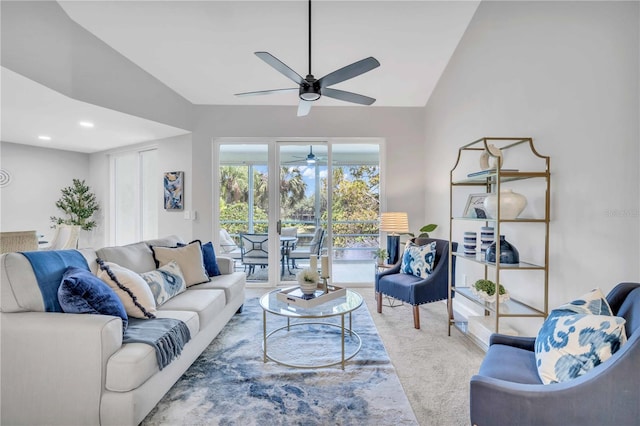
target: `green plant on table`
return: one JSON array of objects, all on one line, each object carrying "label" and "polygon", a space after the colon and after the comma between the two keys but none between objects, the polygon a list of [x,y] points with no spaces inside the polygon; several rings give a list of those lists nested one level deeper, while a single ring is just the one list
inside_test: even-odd
[{"label": "green plant on table", "polygon": [[56,225],[64,224],[71,225],[78,225],[84,230],[89,231],[97,226],[96,221],[90,220],[99,207],[95,194],[91,192],[90,187],[86,185],[84,180],[77,179],[73,179],[73,185],[62,189],[62,197],[55,203],[56,207],[63,211],[67,216],[67,218],[61,218],[53,216],[49,219]]},{"label": "green plant on table", "polygon": [[381,248],[377,248],[372,254],[373,258],[378,260],[378,263],[382,264],[387,257],[388,257],[388,253],[386,249]]},{"label": "green plant on table", "polygon": [[[475,282],[474,287],[476,290],[484,292],[490,296],[495,294],[496,285],[493,281],[484,279],[480,279]],[[501,284],[499,287],[499,294],[502,295],[507,294],[505,289]]]}]

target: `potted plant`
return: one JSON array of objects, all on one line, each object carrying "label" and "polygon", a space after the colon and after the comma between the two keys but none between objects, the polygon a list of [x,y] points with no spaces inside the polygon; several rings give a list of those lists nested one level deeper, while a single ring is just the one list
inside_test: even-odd
[{"label": "potted plant", "polygon": [[[495,302],[495,297],[496,285],[493,281],[484,279],[478,279],[472,287],[472,292],[478,297],[482,299],[487,302]],[[499,285],[499,298],[498,296],[499,303],[502,303],[509,299],[509,295],[506,290],[502,285]]]},{"label": "potted plant", "polygon": [[302,293],[307,294],[313,294],[317,288],[318,283],[320,278],[317,270],[309,268],[305,268],[300,271],[296,276],[299,285]]},{"label": "potted plant", "polygon": [[55,225],[63,224],[80,226],[84,230],[89,231],[97,226],[96,221],[90,220],[95,212],[99,210],[99,205],[96,200],[96,196],[90,191],[90,187],[86,185],[84,180],[73,179],[73,185],[62,189],[62,197],[54,204],[68,216],[67,218],[62,218],[51,216],[50,219]]},{"label": "potted plant", "polygon": [[[429,238],[429,232],[433,232],[437,227],[439,225],[435,224],[429,224],[424,226],[419,229],[420,233],[417,238]],[[414,234],[409,234],[414,238]]]},{"label": "potted plant", "polygon": [[386,249],[381,248],[377,248],[372,254],[373,258],[377,260],[379,265],[385,264],[384,263],[385,259],[389,258],[388,257],[388,253]]}]

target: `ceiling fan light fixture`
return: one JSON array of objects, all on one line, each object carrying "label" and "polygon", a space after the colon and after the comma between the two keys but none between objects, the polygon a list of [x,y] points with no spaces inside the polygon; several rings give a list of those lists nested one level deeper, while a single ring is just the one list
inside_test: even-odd
[{"label": "ceiling fan light fixture", "polygon": [[316,164],[316,159],[314,155],[313,154],[309,154],[311,155],[308,155],[306,161],[307,165],[311,165]]},{"label": "ceiling fan light fixture", "polygon": [[299,94],[299,98],[305,101],[314,101],[318,100],[321,96],[320,92],[319,91],[315,91],[312,89],[314,88],[301,86],[300,89]]}]

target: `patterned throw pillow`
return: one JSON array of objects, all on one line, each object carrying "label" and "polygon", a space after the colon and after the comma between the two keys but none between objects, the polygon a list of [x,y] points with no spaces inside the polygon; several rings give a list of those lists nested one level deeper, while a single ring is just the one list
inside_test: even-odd
[{"label": "patterned throw pillow", "polygon": [[410,274],[418,277],[425,278],[432,273],[433,269],[436,251],[436,243],[435,241],[422,246],[419,246],[409,240],[406,244],[404,253],[402,259],[400,273]]},{"label": "patterned throw pillow", "polygon": [[176,295],[186,290],[185,280],[179,266],[175,261],[172,261],[156,270],[140,274],[149,286],[156,302],[157,307],[161,305]]},{"label": "patterned throw pillow", "polygon": [[625,319],[611,315],[611,310],[600,289],[591,292],[574,301],[553,310],[545,321],[535,341],[535,355],[539,376],[544,384],[564,382],[579,377],[608,359],[627,341],[625,331]]},{"label": "patterned throw pillow", "polygon": [[155,318],[156,307],[156,303],[150,288],[141,276],[137,273],[112,262],[106,262],[98,258],[99,269],[97,276],[111,287],[122,302],[129,317],[139,318],[143,319],[150,318]]},{"label": "patterned throw pillow", "polygon": [[205,269],[200,240],[196,240],[186,245],[177,247],[169,247],[151,246],[153,256],[158,267],[164,266],[173,260],[179,265],[185,279],[187,287],[197,284],[210,281],[207,271]]}]

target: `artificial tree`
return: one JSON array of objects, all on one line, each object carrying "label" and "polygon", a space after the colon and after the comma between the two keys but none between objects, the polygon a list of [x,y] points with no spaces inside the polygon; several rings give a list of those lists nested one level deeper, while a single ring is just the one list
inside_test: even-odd
[{"label": "artificial tree", "polygon": [[91,191],[89,186],[85,184],[85,180],[73,179],[73,185],[62,189],[62,196],[54,205],[66,213],[67,218],[61,218],[53,216],[50,218],[54,225],[64,224],[73,225],[79,225],[81,229],[89,231],[97,226],[96,221],[90,220],[94,213],[99,210],[99,205],[96,200],[96,196]]}]

